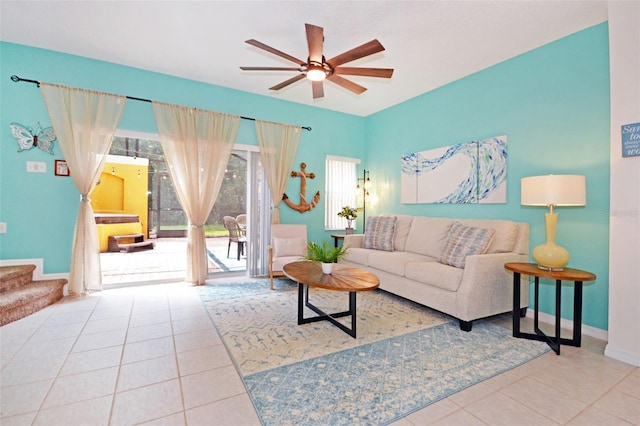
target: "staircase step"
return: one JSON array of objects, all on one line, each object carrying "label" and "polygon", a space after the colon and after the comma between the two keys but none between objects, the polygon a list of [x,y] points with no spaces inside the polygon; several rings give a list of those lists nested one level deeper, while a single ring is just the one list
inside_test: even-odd
[{"label": "staircase step", "polygon": [[33,281],[33,272],[37,266],[33,265],[15,265],[13,266],[6,266],[0,267],[0,293],[2,293],[22,286]]},{"label": "staircase step", "polygon": [[47,280],[35,281],[21,286],[5,292],[0,293],[0,326],[7,324],[30,315],[59,300],[63,297],[63,288],[67,281],[66,279],[56,279],[52,280]]}]

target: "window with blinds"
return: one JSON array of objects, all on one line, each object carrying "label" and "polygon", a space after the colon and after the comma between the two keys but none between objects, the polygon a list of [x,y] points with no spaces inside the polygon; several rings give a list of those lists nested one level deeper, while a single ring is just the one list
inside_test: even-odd
[{"label": "window with blinds", "polygon": [[[356,171],[356,165],[360,163],[359,159],[344,157],[326,156],[325,201],[325,230],[344,230],[348,225],[347,220],[336,215],[345,206],[356,207],[356,194],[355,190],[357,182]],[[355,220],[352,226],[355,227]]]}]

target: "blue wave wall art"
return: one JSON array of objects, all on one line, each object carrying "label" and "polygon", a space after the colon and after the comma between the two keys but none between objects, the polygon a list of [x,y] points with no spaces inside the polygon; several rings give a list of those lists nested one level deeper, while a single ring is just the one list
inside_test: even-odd
[{"label": "blue wave wall art", "polygon": [[494,137],[405,155],[401,157],[401,201],[406,204],[425,203],[506,203],[507,153],[507,135]]}]

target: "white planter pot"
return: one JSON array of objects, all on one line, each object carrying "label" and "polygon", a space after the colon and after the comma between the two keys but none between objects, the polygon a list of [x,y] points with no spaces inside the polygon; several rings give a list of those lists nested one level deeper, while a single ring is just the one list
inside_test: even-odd
[{"label": "white planter pot", "polygon": [[331,274],[333,267],[334,264],[332,263],[322,263],[322,268],[323,274]]}]

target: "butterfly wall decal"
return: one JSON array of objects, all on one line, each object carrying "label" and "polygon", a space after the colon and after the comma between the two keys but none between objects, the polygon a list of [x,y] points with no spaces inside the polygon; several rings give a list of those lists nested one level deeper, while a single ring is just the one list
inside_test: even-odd
[{"label": "butterfly wall decal", "polygon": [[18,152],[30,149],[36,147],[54,156],[54,142],[56,139],[55,133],[52,127],[42,128],[39,122],[38,126],[35,130],[28,126],[17,123],[11,123],[10,127],[12,135],[17,138],[18,146]]}]

